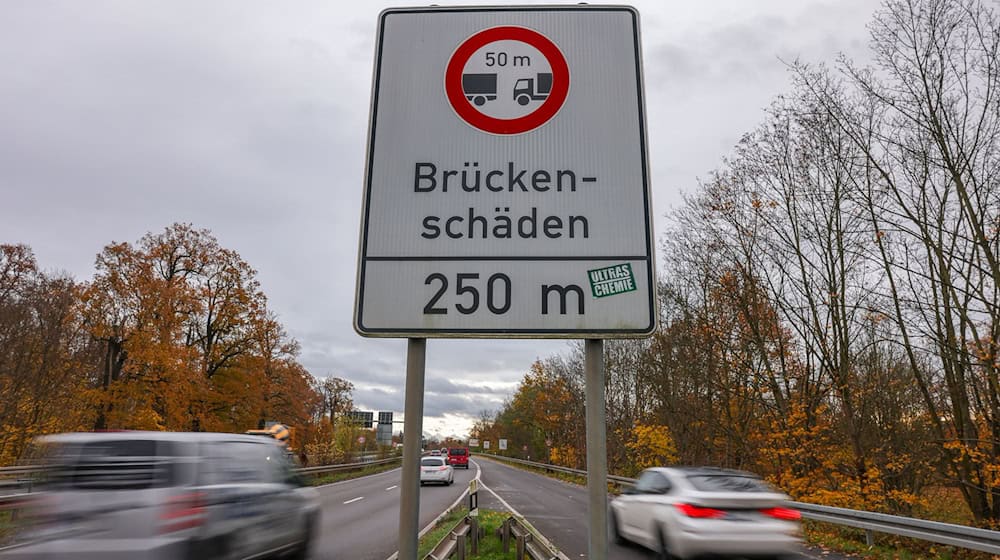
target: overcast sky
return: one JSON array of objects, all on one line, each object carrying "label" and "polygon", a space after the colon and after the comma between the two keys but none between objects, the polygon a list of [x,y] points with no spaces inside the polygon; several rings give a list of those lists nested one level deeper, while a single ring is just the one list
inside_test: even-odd
[{"label": "overcast sky", "polygon": [[[256,269],[271,306],[302,347],[301,361],[316,377],[339,376],[355,384],[354,398],[360,409],[402,411],[406,340],[361,338],[352,328],[359,223],[377,15],[382,9],[403,4],[377,1],[5,0],[0,27],[0,243],[28,243],[43,268],[90,279],[96,254],[111,241],[131,241],[179,221],[212,230],[223,246],[236,250]],[[832,61],[839,52],[856,59],[866,59],[867,23],[879,4],[873,0],[707,0],[634,2],[641,18],[654,214],[659,232],[667,214],[762,118],[762,110],[789,86],[784,60]],[[424,428],[429,435],[464,434],[480,411],[497,409],[536,359],[567,351],[568,341],[438,340],[428,340]]]}]

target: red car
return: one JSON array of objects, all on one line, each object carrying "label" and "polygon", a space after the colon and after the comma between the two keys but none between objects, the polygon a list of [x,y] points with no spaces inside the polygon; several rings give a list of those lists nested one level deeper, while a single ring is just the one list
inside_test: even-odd
[{"label": "red car", "polygon": [[465,447],[455,447],[453,448],[448,448],[447,459],[449,464],[456,468],[460,467],[469,468],[469,449]]}]

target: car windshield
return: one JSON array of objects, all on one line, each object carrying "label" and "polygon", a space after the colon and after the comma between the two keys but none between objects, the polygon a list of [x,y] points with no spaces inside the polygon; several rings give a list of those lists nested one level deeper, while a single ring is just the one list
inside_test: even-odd
[{"label": "car windshield", "polygon": [[443,460],[439,458],[425,458],[421,460],[421,466],[441,466],[445,464]]}]

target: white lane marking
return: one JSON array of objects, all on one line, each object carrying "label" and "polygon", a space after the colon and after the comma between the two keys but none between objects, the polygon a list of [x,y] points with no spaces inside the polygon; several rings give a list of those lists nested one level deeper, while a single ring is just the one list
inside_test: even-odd
[{"label": "white lane marking", "polygon": [[346,505],[352,503],[357,502],[364,499],[364,497],[359,497],[346,501],[345,501],[342,503]]},{"label": "white lane marking", "polygon": [[[434,526],[452,510],[460,504],[468,494],[469,490],[468,485],[463,492],[448,508],[421,530],[418,534],[418,539],[422,537],[432,530]],[[389,560],[397,560],[400,552],[396,551],[386,559]],[[481,474],[481,470],[478,464],[474,461],[471,461],[476,465],[477,471],[475,479],[479,479]]]},{"label": "white lane marking", "polygon": [[[479,483],[480,487],[492,495],[515,516],[527,522],[526,517],[512,507],[495,492],[480,480]],[[555,549],[556,547],[552,545],[550,541],[541,534],[536,532],[535,537],[542,541],[551,549]],[[570,560],[562,551],[558,551],[559,558],[563,560]],[[477,479],[479,478],[479,474],[477,471]]]},{"label": "white lane marking", "polygon": [[391,474],[402,470],[398,467],[393,469],[360,477],[349,479],[327,484],[316,486],[313,488],[322,489],[342,485],[349,484],[368,478]]},{"label": "white lane marking", "polygon": [[394,485],[384,489],[387,491],[393,490],[394,489],[398,487],[398,485]]}]

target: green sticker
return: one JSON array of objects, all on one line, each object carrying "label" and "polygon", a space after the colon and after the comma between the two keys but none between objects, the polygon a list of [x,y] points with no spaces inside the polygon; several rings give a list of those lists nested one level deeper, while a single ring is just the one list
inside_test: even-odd
[{"label": "green sticker", "polygon": [[626,263],[588,271],[588,275],[593,297],[600,298],[627,292],[636,291],[637,289],[631,266],[629,263]]}]

